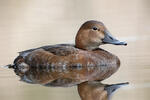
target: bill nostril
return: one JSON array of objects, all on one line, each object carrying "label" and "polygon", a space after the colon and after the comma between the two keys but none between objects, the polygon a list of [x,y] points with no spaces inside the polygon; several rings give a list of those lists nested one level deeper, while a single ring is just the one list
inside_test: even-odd
[{"label": "bill nostril", "polygon": [[114,39],[112,37],[108,37],[112,40]]},{"label": "bill nostril", "polygon": [[117,89],[112,89],[112,93],[113,92]]}]

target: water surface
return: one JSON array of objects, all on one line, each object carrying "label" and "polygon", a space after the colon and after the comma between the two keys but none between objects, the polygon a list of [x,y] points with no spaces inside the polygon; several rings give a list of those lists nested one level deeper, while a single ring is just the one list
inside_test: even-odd
[{"label": "water surface", "polygon": [[[82,23],[90,19],[100,20],[104,22],[110,32],[119,39],[128,42],[128,47],[120,46],[106,45],[101,47],[115,54],[120,58],[122,63],[120,69],[113,76],[103,82],[108,83],[116,83],[129,81],[130,85],[120,89],[113,96],[112,100],[149,100],[150,96],[150,55],[150,28],[149,30],[150,22],[150,1],[146,0],[111,0],[70,0],[24,0],[26,1],[18,0],[9,1],[7,0],[0,0],[0,46],[1,44],[0,53],[0,66],[12,63],[13,59],[18,55],[17,52],[28,49],[45,45],[53,44],[66,43],[73,43],[77,31]],[[0,68],[0,96],[1,100],[61,100],[79,100],[76,87],[66,88],[51,88],[45,87],[38,85],[27,84],[19,81],[19,77],[16,76],[12,70]]]}]

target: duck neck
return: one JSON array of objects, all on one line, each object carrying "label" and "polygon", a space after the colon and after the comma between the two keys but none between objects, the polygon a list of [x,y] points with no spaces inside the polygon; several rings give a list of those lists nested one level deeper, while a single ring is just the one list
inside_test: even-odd
[{"label": "duck neck", "polygon": [[88,42],[90,41],[86,38],[82,39],[84,38],[82,38],[78,35],[77,34],[75,41],[75,47],[80,49],[87,50],[91,51],[97,49],[95,48],[99,48],[99,45]]},{"label": "duck neck", "polygon": [[91,51],[96,49],[96,47],[88,46],[84,46],[80,44],[80,45],[75,44],[75,46],[76,48],[86,50]]}]

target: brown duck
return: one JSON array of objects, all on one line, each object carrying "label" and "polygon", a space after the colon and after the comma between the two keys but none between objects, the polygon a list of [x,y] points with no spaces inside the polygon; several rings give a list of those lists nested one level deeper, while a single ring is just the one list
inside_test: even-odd
[{"label": "brown duck", "polygon": [[50,45],[37,48],[24,51],[20,52],[18,57],[15,59],[13,64],[8,65],[9,68],[13,68],[16,74],[20,77],[22,81],[34,84],[41,84],[47,86],[62,86],[60,87],[72,86],[88,81],[100,81],[105,79],[111,76],[112,74],[116,72],[120,65],[120,61],[118,57],[98,47],[101,45],[106,44],[123,45],[127,45],[125,42],[121,42],[113,37],[106,28],[102,22],[92,20],[84,23],[80,28],[76,36],[75,43],[75,45],[67,44]]}]

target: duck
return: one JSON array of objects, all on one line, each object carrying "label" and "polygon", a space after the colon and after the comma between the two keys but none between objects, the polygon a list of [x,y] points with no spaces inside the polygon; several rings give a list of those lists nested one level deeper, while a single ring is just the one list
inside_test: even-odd
[{"label": "duck", "polygon": [[81,98],[81,100],[111,100],[111,98],[114,92],[121,87],[129,84],[129,82],[120,83],[112,84],[104,84],[100,82],[96,81],[90,81],[88,82],[84,82],[80,84],[78,84],[78,91],[79,95]]},{"label": "duck", "polygon": [[101,81],[108,78],[109,77],[117,71],[120,66],[120,62],[119,58],[115,55],[101,48],[100,49],[100,45],[108,44],[119,45],[127,45],[127,43],[125,42],[120,41],[112,36],[103,23],[99,21],[93,20],[89,20],[82,24],[78,31],[76,36],[75,39],[75,44],[63,44],[49,45],[31,49],[19,52],[19,55],[17,56],[12,64],[7,65],[7,67],[13,69],[16,75],[19,76],[21,81],[33,84],[40,84],[44,86],[61,87],[68,87],[77,85],[84,82],[91,81]]}]

